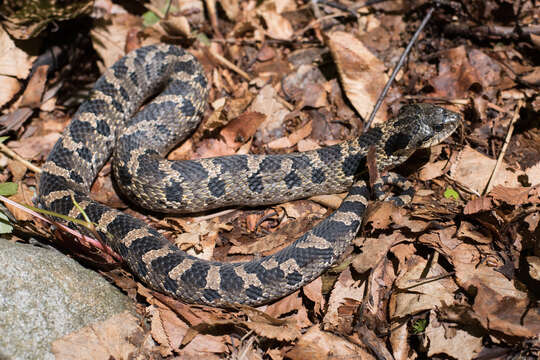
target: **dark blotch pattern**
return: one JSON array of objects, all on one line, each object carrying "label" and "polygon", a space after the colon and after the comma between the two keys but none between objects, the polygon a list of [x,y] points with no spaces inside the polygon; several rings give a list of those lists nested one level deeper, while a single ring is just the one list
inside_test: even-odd
[{"label": "dark blotch pattern", "polygon": [[117,178],[118,179],[116,179],[118,183],[125,184],[124,186],[129,187],[132,183],[132,177],[131,172],[126,166],[122,165],[116,165],[115,168],[115,174]]},{"label": "dark blotch pattern", "polygon": [[104,136],[106,137],[110,136],[111,133],[109,125],[103,120],[98,120],[96,129],[99,134]]},{"label": "dark blotch pattern", "polygon": [[236,293],[240,291],[244,288],[244,283],[243,279],[236,274],[233,270],[233,267],[229,266],[224,266],[220,268],[219,274],[222,280],[220,286],[223,291]]},{"label": "dark blotch pattern", "polygon": [[397,133],[389,137],[384,147],[384,149],[385,153],[389,156],[395,153],[400,150],[404,150],[408,145],[410,140],[410,135],[401,133]]},{"label": "dark blotch pattern", "polygon": [[181,162],[175,162],[171,163],[172,170],[181,175],[182,178],[184,178],[186,182],[197,183],[207,179],[208,173],[206,169],[199,163],[195,161],[185,161]]},{"label": "dark blotch pattern", "polygon": [[212,162],[215,167],[219,169],[221,173],[226,173],[237,174],[243,171],[247,171],[248,170],[247,156],[243,155],[239,155],[237,156],[227,156],[219,157],[212,159]]},{"label": "dark blotch pattern", "polygon": [[323,148],[317,150],[317,154],[319,158],[323,163],[328,164],[332,164],[340,161],[342,156],[342,154],[341,147],[335,146],[332,146]]},{"label": "dark blotch pattern", "polygon": [[176,182],[172,182],[165,190],[165,195],[167,200],[173,202],[182,202],[183,192],[183,191],[181,183]]},{"label": "dark blotch pattern", "polygon": [[293,171],[292,171],[286,175],[284,179],[286,186],[290,189],[294,187],[298,187],[302,185],[302,182],[299,176]]},{"label": "dark blotch pattern", "polygon": [[92,155],[89,149],[85,147],[82,147],[76,150],[79,156],[83,159],[88,162],[91,162],[92,160]]},{"label": "dark blotch pattern", "polygon": [[343,163],[342,164],[342,169],[343,173],[347,176],[352,176],[356,174],[357,174],[361,162],[364,158],[364,156],[360,154],[353,154],[344,159]]},{"label": "dark blotch pattern", "polygon": [[268,173],[272,173],[278,171],[281,167],[281,161],[280,157],[275,157],[271,156],[265,158],[260,162],[258,171],[261,172]]},{"label": "dark blotch pattern", "polygon": [[209,268],[210,270],[210,265],[206,263],[200,262],[195,262],[190,269],[189,269],[182,274],[181,278],[183,282],[197,288],[202,289],[206,287],[206,278]]},{"label": "dark blotch pattern", "polygon": [[96,131],[90,123],[76,119],[71,122],[70,129],[72,140],[77,143],[85,143],[88,136],[88,134],[92,134]]},{"label": "dark blotch pattern", "polygon": [[209,302],[213,302],[218,299],[222,297],[221,296],[216,290],[208,289],[204,289],[203,292],[203,297]]},{"label": "dark blotch pattern", "polygon": [[256,300],[261,298],[262,296],[262,289],[259,287],[255,287],[257,286],[250,285],[245,291],[246,296],[251,299]]},{"label": "dark blotch pattern", "polygon": [[300,155],[292,158],[293,162],[292,163],[292,169],[295,170],[303,170],[307,169],[311,166],[311,162],[309,158],[306,156]]},{"label": "dark blotch pattern", "polygon": [[183,115],[191,117],[195,115],[195,108],[190,100],[189,100],[185,98],[183,99],[183,103],[180,109]]},{"label": "dark blotch pattern", "polygon": [[313,183],[319,184],[323,183],[326,179],[326,176],[324,172],[320,169],[313,169],[312,171],[312,175],[311,179]]},{"label": "dark blotch pattern", "polygon": [[70,179],[74,181],[76,183],[80,183],[80,184],[84,183],[84,179],[78,174],[74,171],[72,170],[70,173]]},{"label": "dark blotch pattern", "polygon": [[248,178],[248,184],[249,188],[252,192],[260,194],[264,189],[261,177],[257,175],[253,175]]},{"label": "dark blotch pattern", "polygon": [[289,286],[293,286],[301,281],[302,281],[303,277],[302,274],[297,271],[293,271],[286,276],[287,283]]},{"label": "dark blotch pattern", "polygon": [[208,183],[208,187],[212,196],[218,198],[224,195],[225,193],[225,182],[220,179],[216,177],[211,179],[210,179]]},{"label": "dark blotch pattern", "polygon": [[152,156],[147,153],[138,156],[139,167],[137,170],[137,176],[145,178],[154,179],[160,179],[164,177],[163,172],[159,168],[160,161],[156,156]]}]

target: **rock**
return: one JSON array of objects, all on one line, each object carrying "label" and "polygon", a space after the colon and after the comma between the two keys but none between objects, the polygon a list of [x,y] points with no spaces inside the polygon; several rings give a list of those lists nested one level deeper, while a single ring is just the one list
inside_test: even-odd
[{"label": "rock", "polygon": [[123,294],[98,274],[85,268],[70,258],[55,250],[29,245],[15,243],[0,238],[0,359],[55,359],[50,350],[50,345],[54,340],[95,322],[103,321],[126,310],[134,311],[133,303]]}]

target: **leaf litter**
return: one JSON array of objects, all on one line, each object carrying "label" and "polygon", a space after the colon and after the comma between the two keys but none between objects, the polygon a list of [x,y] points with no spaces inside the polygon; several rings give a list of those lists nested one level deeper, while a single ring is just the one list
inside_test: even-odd
[{"label": "leaf litter", "polygon": [[[438,8],[417,41],[376,116],[376,122],[386,121],[406,102],[435,101],[463,114],[465,119],[455,135],[429,151],[419,151],[397,170],[414,181],[417,191],[412,204],[402,210],[385,203],[371,206],[361,231],[341,263],[297,292],[257,309],[241,306],[228,310],[185,304],[147,289],[123,271],[109,269],[112,262],[92,256],[94,266],[136,301],[142,323],[130,314],[93,325],[56,341],[52,349],[60,359],[83,353],[89,358],[235,358],[240,359],[419,358],[447,358],[462,359],[516,356],[536,359],[539,349],[540,215],[540,100],[538,96],[539,11],[532,0],[517,2],[451,2]],[[93,24],[69,30],[69,23],[59,22],[57,32],[35,24],[12,26],[18,13],[9,18],[11,33],[0,27],[0,89],[2,134],[11,136],[6,146],[16,153],[1,162],[0,179],[21,184],[13,200],[31,205],[38,175],[19,158],[39,167],[75,110],[76,96],[62,91],[72,84],[92,85],[102,71],[131,49],[161,41],[179,43],[199,58],[210,81],[209,105],[202,125],[190,139],[169,155],[170,160],[248,153],[285,153],[319,148],[359,135],[402,51],[427,9],[415,2],[386,2],[365,6],[351,2],[253,1],[178,1],[154,0],[132,7],[109,0],[98,0],[92,5]],[[114,193],[107,165],[92,187],[93,197],[145,220],[194,255],[221,261],[248,260],[275,252],[305,232],[339,205],[340,197],[334,195],[280,204],[264,209],[241,209],[194,216],[160,216],[132,210]],[[53,39],[79,49],[79,54],[99,54],[81,57],[67,65],[69,72],[52,63],[32,68]],[[33,218],[12,205],[8,208],[23,227]],[[70,252],[87,259],[88,250],[73,244]],[[10,235],[14,241],[27,241],[28,237],[19,231]],[[477,24],[495,24],[489,33]],[[33,37],[34,44],[17,40],[21,37]],[[36,219],[33,228],[46,229]],[[90,46],[79,38],[91,38]],[[79,8],[72,15],[81,16]]]}]

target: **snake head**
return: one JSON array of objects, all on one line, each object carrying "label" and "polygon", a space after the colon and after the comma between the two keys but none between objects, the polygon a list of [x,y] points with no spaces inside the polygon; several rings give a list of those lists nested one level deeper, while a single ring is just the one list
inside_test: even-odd
[{"label": "snake head", "polygon": [[454,112],[441,107],[429,104],[415,104],[403,106],[400,110],[397,116],[383,124],[381,133],[385,135],[385,141],[383,141],[382,155],[378,160],[380,168],[390,165],[394,166],[403,162],[416,150],[420,148],[426,148],[438,144],[450,135],[457,127],[461,119],[460,115]]},{"label": "snake head", "polygon": [[430,104],[414,104],[403,106],[400,110],[397,117],[397,121],[395,125],[399,128],[406,128],[409,135],[411,135],[409,141],[409,146],[416,148],[427,148],[437,144],[446,139],[449,135],[455,131],[461,119],[459,114],[441,107]]}]

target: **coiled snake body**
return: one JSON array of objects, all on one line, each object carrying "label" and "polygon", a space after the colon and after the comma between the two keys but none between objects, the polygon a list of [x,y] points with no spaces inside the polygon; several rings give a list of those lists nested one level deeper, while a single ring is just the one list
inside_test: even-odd
[{"label": "coiled snake body", "polygon": [[[191,133],[199,123],[206,101],[207,83],[200,65],[190,54],[173,45],[152,45],[131,52],[112,66],[97,82],[87,101],[82,104],[47,159],[40,177],[38,199],[40,206],[48,210],[78,218],[83,216],[74,204],[73,197],[95,225],[102,240],[122,257],[132,272],[154,289],[186,301],[221,306],[236,303],[261,304],[288,294],[315,278],[335,262],[345,250],[358,230],[367,201],[367,191],[364,181],[354,182],[361,163],[371,146],[375,151],[378,169],[384,169],[401,163],[417,149],[440,142],[456,128],[459,116],[452,112],[435,106],[423,104],[404,107],[397,117],[381,126],[375,127],[363,135],[336,145],[312,151],[282,155],[240,155],[188,161],[167,161],[162,158],[173,146]],[[149,209],[170,212],[195,212],[233,205],[262,205],[327,193],[337,193],[350,189],[347,197],[334,213],[286,248],[270,256],[244,263],[222,263],[202,260],[186,254],[142,221],[91,200],[88,193],[95,176],[112,153],[113,171],[119,187],[131,199],[138,198],[141,205]],[[160,88],[164,90],[138,112],[142,103]]]}]

